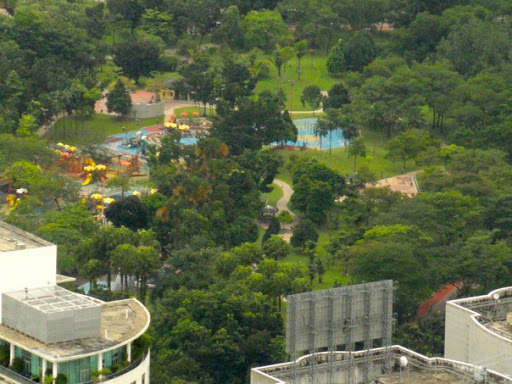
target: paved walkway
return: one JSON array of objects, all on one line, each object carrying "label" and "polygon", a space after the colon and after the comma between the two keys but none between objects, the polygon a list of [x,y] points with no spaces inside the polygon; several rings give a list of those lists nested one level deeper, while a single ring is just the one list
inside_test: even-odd
[{"label": "paved walkway", "polygon": [[176,108],[191,107],[198,106],[198,104],[192,101],[178,100],[176,101],[165,102],[164,110],[165,118],[166,120],[170,118],[170,117],[174,112]]},{"label": "paved walkway", "polygon": [[296,214],[291,211],[288,207],[288,204],[293,193],[293,188],[287,183],[283,181],[278,179],[274,179],[274,183],[281,188],[283,192],[283,196],[277,201],[276,205],[280,212],[287,210],[289,211],[293,221],[293,223],[280,231],[279,237],[280,235],[285,241],[290,242],[290,239],[293,233],[293,228],[297,224],[299,220]]}]

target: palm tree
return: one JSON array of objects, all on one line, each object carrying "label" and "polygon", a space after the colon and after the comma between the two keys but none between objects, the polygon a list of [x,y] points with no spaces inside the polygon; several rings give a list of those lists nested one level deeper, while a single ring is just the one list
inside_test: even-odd
[{"label": "palm tree", "polygon": [[106,186],[112,188],[120,188],[121,190],[121,197],[124,198],[125,192],[130,189],[131,183],[130,174],[126,171],[107,180]]},{"label": "palm tree", "polygon": [[326,119],[318,119],[314,127],[314,132],[317,137],[319,137],[320,141],[320,149],[322,149],[322,137],[326,135],[329,131],[329,121]]},{"label": "palm tree", "polygon": [[363,157],[367,156],[366,155],[366,147],[362,138],[359,138],[352,141],[351,142],[348,149],[349,155],[354,157],[354,174],[356,171],[356,161],[358,156]]},{"label": "palm tree", "polygon": [[301,61],[302,57],[311,52],[311,49],[308,48],[308,44],[306,40],[301,40],[294,44],[295,52],[296,57],[298,62],[297,67],[298,78],[300,81],[301,75]]},{"label": "palm tree", "polygon": [[338,110],[329,109],[325,111],[327,116],[322,117],[317,120],[317,124],[323,125],[323,130],[327,133],[329,133],[329,154],[331,154],[332,148],[332,136],[333,132],[341,128],[343,124],[343,116]]}]

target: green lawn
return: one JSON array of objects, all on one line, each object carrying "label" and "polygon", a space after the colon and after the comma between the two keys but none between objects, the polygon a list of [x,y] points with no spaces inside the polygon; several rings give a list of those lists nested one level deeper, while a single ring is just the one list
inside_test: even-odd
[{"label": "green lawn", "polygon": [[[179,116],[181,113],[186,112],[190,115],[195,112],[199,112],[202,117],[204,111],[204,107],[193,106],[189,107],[185,107],[177,108],[174,111],[175,114]],[[208,117],[213,115],[215,117],[216,113],[215,109],[213,109],[207,108],[207,111],[206,116]]]},{"label": "green lawn", "polygon": [[135,119],[121,120],[114,116],[102,114],[96,114],[92,119],[82,120],[73,116],[67,116],[59,120],[50,130],[48,136],[49,142],[62,142],[72,145],[87,145],[101,143],[110,135],[123,132],[123,127],[126,127],[127,131],[139,129],[146,126],[151,126],[157,124],[161,124],[163,120],[163,116],[145,119],[140,119],[140,123],[136,124]]},{"label": "green lawn", "polygon": [[[340,260],[334,260],[330,259],[325,250],[321,249],[317,252],[321,253],[320,257],[323,261],[326,273],[323,276],[322,283],[320,283],[317,275],[313,282],[313,289],[316,290],[333,288],[335,281],[344,284],[349,284],[349,277],[344,273],[343,262]],[[302,264],[307,266],[309,262],[309,257],[294,252],[279,262],[281,263]]]},{"label": "green lawn", "polygon": [[304,107],[299,100],[303,89],[310,85],[318,85],[322,91],[330,89],[332,85],[340,81],[330,76],[327,72],[326,61],[328,56],[322,55],[305,55],[301,61],[301,80],[298,79],[297,66],[297,59],[293,58],[288,62],[282,72],[282,76],[280,82],[277,76],[277,70],[273,65],[269,64],[270,72],[269,78],[258,81],[255,91],[258,93],[264,90],[268,90],[275,93],[279,88],[280,85],[287,97],[286,107],[290,110],[295,110],[306,111],[310,109],[308,106]]},{"label": "green lawn", "polygon": [[298,113],[299,111],[290,114],[291,118],[294,119],[301,119],[316,118],[321,117],[325,115],[323,112],[314,113],[305,111],[305,112]]},{"label": "green lawn", "polygon": [[278,200],[282,198],[283,194],[282,190],[279,186],[274,183],[272,183],[273,190],[270,193],[262,194],[262,199],[272,206],[276,206]]}]

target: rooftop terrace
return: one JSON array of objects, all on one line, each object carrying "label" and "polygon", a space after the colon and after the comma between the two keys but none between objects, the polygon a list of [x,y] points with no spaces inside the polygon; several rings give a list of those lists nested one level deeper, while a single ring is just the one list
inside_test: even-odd
[{"label": "rooftop terrace", "polygon": [[447,302],[451,305],[454,305],[462,307],[474,312],[474,319],[484,326],[489,330],[512,341],[512,327],[508,325],[506,320],[507,314],[512,312],[512,288],[503,288],[494,291],[486,295],[454,300]]},{"label": "rooftop terrace", "polygon": [[54,245],[40,238],[8,224],[4,222],[0,222],[0,252],[5,252],[23,249],[37,248],[42,247],[51,246]]},{"label": "rooftop terrace", "polygon": [[44,287],[11,292],[4,294],[31,307],[43,313],[53,313],[85,308],[98,307],[99,303],[94,298],[75,293],[58,286],[47,286],[49,287]]},{"label": "rooftop terrace", "polygon": [[[339,384],[345,384],[350,383],[359,384],[371,382],[377,384],[472,384],[476,383],[497,384],[512,384],[512,378],[490,370],[485,370],[470,364],[442,358],[429,358],[403,347],[395,345],[388,348],[377,348],[354,352],[324,352],[301,357],[294,362],[255,368],[251,369],[251,384],[268,384],[307,383],[314,382],[318,384],[325,384],[332,382]],[[400,368],[400,362],[405,356],[407,363],[404,367]]]},{"label": "rooftop terrace", "polygon": [[147,330],[150,320],[149,312],[140,302],[134,299],[129,299],[111,302],[94,301],[101,307],[101,321],[100,332],[101,336],[47,344],[37,340],[0,323],[0,338],[16,345],[34,354],[51,361],[63,361],[75,359],[98,353],[98,352],[115,348],[137,338]]}]

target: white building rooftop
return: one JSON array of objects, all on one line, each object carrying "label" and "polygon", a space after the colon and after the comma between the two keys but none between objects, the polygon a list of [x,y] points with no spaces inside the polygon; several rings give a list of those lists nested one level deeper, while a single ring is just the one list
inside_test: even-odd
[{"label": "white building rooftop", "polygon": [[44,287],[29,289],[6,293],[4,294],[7,296],[23,303],[43,313],[52,313],[95,307],[99,307],[98,301],[91,297],[85,296],[68,290],[58,286],[47,286],[49,287]]},{"label": "white building rooftop", "polygon": [[458,361],[441,358],[429,358],[401,346],[395,345],[387,348],[383,347],[353,352],[341,351],[331,353],[324,352],[303,356],[292,362],[255,368],[251,369],[251,384],[304,384],[313,382],[319,384],[335,383],[340,384],[361,384],[365,383],[386,384],[398,384],[402,383],[415,384],[512,384],[512,377],[490,370]]},{"label": "white building rooftop", "polygon": [[51,361],[67,361],[92,355],[122,346],[140,337],[149,327],[150,315],[144,305],[135,299],[128,299],[111,302],[105,302],[97,301],[101,310],[100,332],[99,336],[52,343],[44,343],[4,324],[0,324],[0,338],[16,345],[33,354]]},{"label": "white building rooftop", "polygon": [[44,247],[54,245],[49,242],[31,234],[24,231],[16,227],[10,225],[4,222],[0,222],[0,252],[6,252],[18,250],[22,249],[26,249]]}]

